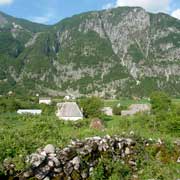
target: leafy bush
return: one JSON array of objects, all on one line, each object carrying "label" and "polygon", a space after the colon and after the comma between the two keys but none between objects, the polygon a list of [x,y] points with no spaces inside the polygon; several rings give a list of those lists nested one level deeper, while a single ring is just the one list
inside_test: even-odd
[{"label": "leafy bush", "polygon": [[15,112],[19,109],[25,109],[38,108],[39,106],[35,101],[29,98],[24,98],[8,97],[4,97],[0,98],[0,110],[1,114],[3,112]]},{"label": "leafy bush", "polygon": [[96,97],[90,97],[88,98],[87,98],[80,100],[80,105],[83,110],[84,115],[86,118],[93,117],[99,117],[101,114],[101,109],[103,106],[103,102],[100,98]]},{"label": "leafy bush", "polygon": [[174,135],[180,135],[180,113],[179,115],[180,109],[180,105],[178,104],[173,104],[169,96],[166,94],[162,92],[154,92],[151,96],[152,111],[154,115],[154,116],[152,119],[154,124],[154,128],[162,132],[168,133],[172,133]]},{"label": "leafy bush", "polygon": [[155,114],[163,112],[167,112],[170,111],[172,103],[170,98],[166,93],[162,92],[154,92],[152,93],[150,99],[151,97],[152,112]]},{"label": "leafy bush", "polygon": [[41,104],[37,106],[42,110],[43,115],[54,115],[56,110],[56,108],[54,104],[51,105]]},{"label": "leafy bush", "polygon": [[1,114],[3,112],[14,112],[21,107],[21,105],[19,101],[13,98],[7,98],[9,97],[5,98],[0,98],[0,110]]},{"label": "leafy bush", "polygon": [[125,106],[119,106],[115,105],[114,107],[113,105],[113,114],[116,115],[121,115],[121,111],[127,109],[127,107]]},{"label": "leafy bush", "polygon": [[114,106],[113,109],[113,114],[116,115],[121,115],[122,108],[120,106],[118,107],[119,106]]},{"label": "leafy bush", "polygon": [[130,177],[131,173],[131,169],[125,164],[123,164],[119,161],[113,161],[113,160],[108,158],[104,158],[99,161],[99,163],[93,172],[92,179],[93,180],[108,180],[106,179],[113,180],[118,180],[116,179],[123,180],[128,180]]}]

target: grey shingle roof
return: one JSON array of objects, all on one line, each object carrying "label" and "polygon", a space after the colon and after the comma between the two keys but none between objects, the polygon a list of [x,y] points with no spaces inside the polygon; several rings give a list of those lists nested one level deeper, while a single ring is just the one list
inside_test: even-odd
[{"label": "grey shingle roof", "polygon": [[75,102],[66,102],[64,103],[63,103],[61,107],[58,111],[59,111],[58,114],[60,117],[83,117],[83,115],[78,106]]}]

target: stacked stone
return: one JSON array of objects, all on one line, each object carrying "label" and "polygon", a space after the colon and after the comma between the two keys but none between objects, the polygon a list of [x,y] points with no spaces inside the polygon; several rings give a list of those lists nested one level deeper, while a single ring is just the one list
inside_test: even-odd
[{"label": "stacked stone", "polygon": [[42,149],[38,149],[36,153],[30,155],[27,159],[27,163],[30,164],[30,168],[26,172],[22,173],[24,178],[35,177],[40,180],[43,179],[47,180],[52,179],[55,177],[58,179],[69,179],[76,180],[87,179],[91,174],[98,163],[99,159],[104,156],[111,158],[114,160],[126,160],[131,166],[135,167],[136,165],[135,159],[131,159],[131,154],[135,154],[134,148],[136,143],[132,139],[126,138],[120,138],[116,136],[112,137],[108,136],[102,137],[97,137],[87,138],[83,141],[77,140],[71,142],[66,148],[62,149],[56,148],[52,145],[48,145]]}]

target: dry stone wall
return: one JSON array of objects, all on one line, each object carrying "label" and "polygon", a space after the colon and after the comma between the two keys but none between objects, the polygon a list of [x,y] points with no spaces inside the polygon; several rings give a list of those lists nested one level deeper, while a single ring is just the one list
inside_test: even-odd
[{"label": "dry stone wall", "polygon": [[[102,138],[100,137],[96,137],[88,138],[83,141],[77,140],[70,143],[66,148],[62,149],[56,148],[52,145],[48,145],[44,148],[38,149],[36,153],[30,155],[27,159],[27,161],[30,165],[29,169],[23,173],[23,177],[27,178],[31,177],[35,177],[40,180],[43,179],[48,180],[54,177],[59,177],[59,179],[86,179],[92,174],[93,170],[97,165],[100,158],[105,155],[115,160],[120,159],[124,159],[135,153],[134,150],[136,143],[135,141],[129,138],[123,138],[106,136]],[[129,159],[128,163],[132,165],[132,166],[136,166],[136,163],[134,159]]]},{"label": "dry stone wall", "polygon": [[[135,138],[136,137],[131,136],[132,138],[123,138],[116,136],[112,136],[107,135],[103,137],[95,137],[87,138],[84,140],[72,140],[70,144],[66,147],[62,149],[56,147],[50,144],[43,148],[39,148],[36,152],[28,156],[26,160],[27,169],[19,173],[16,177],[21,180],[31,179],[44,180],[79,180],[88,179],[93,173],[98,164],[102,158],[108,158],[114,162],[119,161],[127,165],[131,168],[132,172],[136,172],[138,169],[137,163],[139,158],[144,152],[146,147],[156,146],[160,150],[157,151],[158,157],[164,150],[164,144],[162,140],[155,141],[151,139],[147,140]],[[12,164],[4,163],[5,168],[13,171],[14,165]],[[176,163],[180,163],[179,151],[178,150],[175,159]],[[179,149],[180,145],[178,140],[175,144]]]}]

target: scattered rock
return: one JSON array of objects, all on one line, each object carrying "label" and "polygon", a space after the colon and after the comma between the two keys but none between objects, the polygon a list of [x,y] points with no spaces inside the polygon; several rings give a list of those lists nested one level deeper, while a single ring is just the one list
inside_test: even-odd
[{"label": "scattered rock", "polygon": [[132,166],[136,166],[137,164],[136,165],[136,161],[132,160],[129,160],[129,164]]},{"label": "scattered rock", "polygon": [[157,142],[160,146],[161,145],[163,144],[163,141],[159,138]]},{"label": "scattered rock", "polygon": [[81,177],[84,179],[86,179],[88,176],[88,172],[85,171],[85,170],[81,173]]},{"label": "scattered rock", "polygon": [[34,174],[33,173],[32,171],[28,171],[24,173],[23,172],[23,176],[26,178],[30,177]]},{"label": "scattered rock", "polygon": [[60,166],[60,161],[55,157],[49,157],[49,160],[52,161],[55,166],[56,167]]},{"label": "scattered rock", "polygon": [[51,178],[47,177],[42,180],[51,180],[49,179]]},{"label": "scattered rock", "polygon": [[60,167],[61,168],[54,168],[54,172],[59,174],[60,173],[64,170]]},{"label": "scattered rock", "polygon": [[131,154],[130,153],[130,149],[127,147],[126,146],[125,153],[127,155]]},{"label": "scattered rock", "polygon": [[31,166],[35,168],[42,164],[46,157],[45,155],[35,153],[33,154],[32,154],[29,156],[27,161],[31,164],[33,165]]},{"label": "scattered rock", "polygon": [[65,164],[64,168],[64,172],[67,176],[71,174],[73,170],[73,164],[71,162],[67,162],[69,163]]},{"label": "scattered rock", "polygon": [[178,163],[180,163],[180,157],[178,157],[177,162]]},{"label": "scattered rock", "polygon": [[73,159],[71,162],[74,166],[75,171],[76,170],[79,170],[81,161],[79,157],[78,156],[74,158]]},{"label": "scattered rock", "polygon": [[176,139],[178,140],[174,141],[174,144],[180,147],[180,139]]},{"label": "scattered rock", "polygon": [[51,160],[48,161],[48,166],[50,167],[54,167],[54,162]]}]

